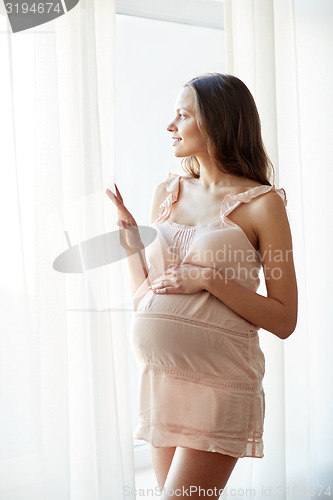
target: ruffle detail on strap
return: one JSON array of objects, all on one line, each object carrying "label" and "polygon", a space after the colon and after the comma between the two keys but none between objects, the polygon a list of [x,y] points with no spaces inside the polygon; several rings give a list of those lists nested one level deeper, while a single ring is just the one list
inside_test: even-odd
[{"label": "ruffle detail on strap", "polygon": [[172,205],[178,199],[180,179],[180,175],[172,173],[169,173],[169,176],[165,182],[165,188],[169,194],[161,204],[160,207],[162,209],[158,217],[154,223],[159,223],[163,222],[168,219],[171,213]]},{"label": "ruffle detail on strap", "polygon": [[226,195],[221,205],[220,213],[220,217],[223,218],[231,213],[236,207],[242,203],[246,203],[250,202],[253,198],[271,191],[276,192],[282,199],[286,208],[287,202],[286,191],[282,188],[277,189],[274,185],[264,185],[262,186],[257,186],[247,191],[240,193],[236,195]]}]

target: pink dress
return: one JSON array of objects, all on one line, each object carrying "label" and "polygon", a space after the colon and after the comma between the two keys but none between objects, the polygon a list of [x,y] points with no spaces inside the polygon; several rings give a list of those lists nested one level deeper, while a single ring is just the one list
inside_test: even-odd
[{"label": "pink dress", "polygon": [[[263,457],[263,430],[265,407],[265,399],[262,383],[265,367],[265,360],[259,344],[258,328],[234,312],[212,294],[205,290],[192,294],[155,294],[149,290],[145,281],[137,291],[133,299],[134,310],[131,325],[130,339],[133,352],[140,368],[139,397],[139,421],[134,433],[135,438],[147,441],[158,447],[178,446],[222,453],[236,457]],[[150,279],[160,276],[166,267],[188,263],[220,270],[241,285],[256,291],[259,285],[260,257],[241,228],[227,217],[240,203],[250,203],[253,198],[275,190],[286,201],[285,190],[265,185],[258,186],[234,196],[227,195],[221,203],[220,217],[206,226],[186,226],[170,220],[171,209],[178,197],[180,176],[170,173],[165,185],[169,194],[161,206],[162,210],[159,217],[152,225],[157,231],[157,239],[145,250]]]}]

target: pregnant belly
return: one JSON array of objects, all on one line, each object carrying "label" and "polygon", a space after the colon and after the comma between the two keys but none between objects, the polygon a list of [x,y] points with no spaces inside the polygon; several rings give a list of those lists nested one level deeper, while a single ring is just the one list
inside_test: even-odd
[{"label": "pregnant belly", "polygon": [[259,346],[258,335],[249,338],[229,334],[210,327],[158,315],[139,313],[135,313],[131,320],[130,339],[132,350],[143,371],[147,365],[153,366],[156,371],[160,370],[172,376],[177,376],[213,386],[223,383],[249,385],[249,389],[253,388],[262,379],[264,372],[264,358]]}]

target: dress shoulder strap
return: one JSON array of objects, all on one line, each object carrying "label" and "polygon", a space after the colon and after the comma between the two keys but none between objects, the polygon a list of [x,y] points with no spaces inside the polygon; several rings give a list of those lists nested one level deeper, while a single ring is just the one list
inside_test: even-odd
[{"label": "dress shoulder strap", "polygon": [[272,191],[280,195],[284,203],[285,208],[287,204],[286,191],[282,188],[277,189],[274,185],[260,185],[262,186],[257,186],[247,191],[240,193],[236,195],[227,195],[222,202],[221,206],[220,217],[223,218],[227,217],[234,209],[242,203],[249,203],[253,199],[260,195],[262,195]]},{"label": "dress shoulder strap", "polygon": [[168,219],[171,213],[172,205],[178,199],[180,180],[181,176],[173,173],[169,173],[169,175],[165,182],[165,187],[167,192],[169,193],[160,206],[161,211],[158,217],[155,222],[156,223],[163,222]]}]

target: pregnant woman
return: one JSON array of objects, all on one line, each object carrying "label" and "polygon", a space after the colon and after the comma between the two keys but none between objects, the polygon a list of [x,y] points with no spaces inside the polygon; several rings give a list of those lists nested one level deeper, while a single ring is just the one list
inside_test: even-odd
[{"label": "pregnant woman", "polygon": [[[204,489],[210,498],[218,498],[239,457],[263,457],[263,432],[265,401],[262,383],[266,361],[259,345],[258,330],[262,328],[282,339],[289,337],[295,329],[297,318],[297,288],[292,252],[292,242],[286,210],[286,193],[271,184],[271,165],[262,143],[260,121],[254,99],[245,84],[234,76],[213,73],[194,78],[183,87],[177,98],[175,116],[167,128],[172,135],[175,156],[181,158],[186,176],[172,174],[155,189],[151,207],[151,224],[158,235],[148,249],[143,248],[135,219],[126,208],[118,188],[105,191],[117,207],[122,244],[131,255],[129,262],[134,309],[131,330],[132,348],[141,370],[139,420],[134,437],[149,442],[157,481],[166,498],[202,498]],[[257,293],[260,268],[264,273],[267,297]]]}]

